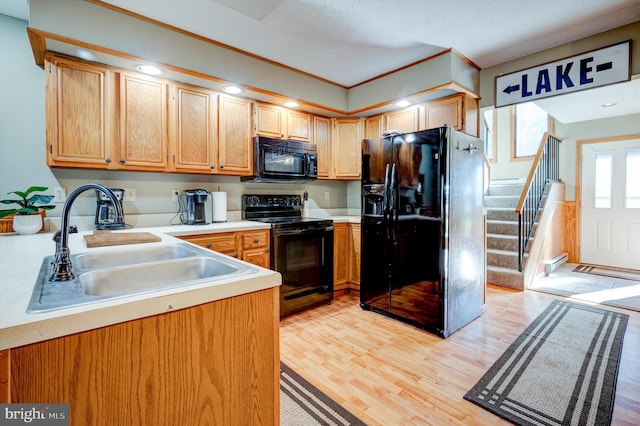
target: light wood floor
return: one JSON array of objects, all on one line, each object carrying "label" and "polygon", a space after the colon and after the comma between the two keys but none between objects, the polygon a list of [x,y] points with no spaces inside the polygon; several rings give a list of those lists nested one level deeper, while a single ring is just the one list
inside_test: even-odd
[{"label": "light wood floor", "polygon": [[[532,291],[518,292],[490,286],[488,290],[487,312],[448,338],[442,339],[432,334],[378,314],[362,310],[356,295],[345,295],[327,305],[284,318],[281,322],[281,360],[332,398],[370,425],[505,425],[509,423],[463,399],[464,395],[522,331],[556,296]],[[613,418],[613,425],[640,425],[640,312],[619,310],[631,315],[624,340]]]}]

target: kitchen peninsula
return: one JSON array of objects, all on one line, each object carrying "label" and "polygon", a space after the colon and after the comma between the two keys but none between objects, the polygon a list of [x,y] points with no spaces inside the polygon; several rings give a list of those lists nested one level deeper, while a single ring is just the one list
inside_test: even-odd
[{"label": "kitchen peninsula", "polygon": [[[251,273],[231,278],[198,281],[181,287],[168,288],[36,314],[27,314],[26,310],[43,258],[54,253],[54,244],[48,232],[34,235],[0,235],[0,268],[3,272],[0,326],[0,402],[53,403],[69,403],[70,424],[279,424],[279,403],[278,288],[281,282],[279,273],[252,265]],[[87,249],[83,236],[89,232],[69,235],[71,254],[96,251],[137,250],[185,242],[175,237],[193,234],[263,230],[265,225],[248,222],[231,222],[200,227],[180,226],[142,229],[160,237],[160,242]]]}]

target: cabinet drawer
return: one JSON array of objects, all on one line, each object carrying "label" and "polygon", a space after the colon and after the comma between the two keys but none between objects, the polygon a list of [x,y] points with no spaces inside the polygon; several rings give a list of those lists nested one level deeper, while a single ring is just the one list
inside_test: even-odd
[{"label": "cabinet drawer", "polygon": [[242,246],[243,250],[246,250],[260,248],[268,246],[269,233],[268,229],[264,231],[254,232],[247,232],[243,233],[242,238]]},{"label": "cabinet drawer", "polygon": [[236,233],[223,233],[221,234],[211,234],[207,235],[183,237],[185,240],[203,247],[226,254],[230,254],[232,255],[236,253]]}]

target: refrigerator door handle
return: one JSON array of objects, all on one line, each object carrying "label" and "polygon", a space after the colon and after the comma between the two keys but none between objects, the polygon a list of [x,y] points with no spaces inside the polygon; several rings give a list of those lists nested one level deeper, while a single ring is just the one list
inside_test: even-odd
[{"label": "refrigerator door handle", "polygon": [[399,183],[398,166],[396,162],[392,163],[391,176],[391,194],[392,192],[391,201],[392,205],[390,211],[391,209],[391,229],[392,239],[394,242],[397,241],[398,216],[399,214]]},{"label": "refrigerator door handle", "polygon": [[389,224],[391,220],[391,165],[387,162],[385,170],[385,176],[383,192],[383,212],[384,224],[387,234],[387,238],[391,238],[389,227]]}]

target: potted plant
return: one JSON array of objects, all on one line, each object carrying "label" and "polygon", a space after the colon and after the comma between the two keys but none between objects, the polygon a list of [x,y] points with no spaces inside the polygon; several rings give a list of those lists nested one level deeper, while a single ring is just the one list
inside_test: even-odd
[{"label": "potted plant", "polygon": [[53,199],[54,196],[33,194],[35,192],[47,191],[48,187],[30,186],[25,192],[19,191],[13,191],[8,193],[8,195],[13,194],[17,195],[21,199],[6,199],[0,200],[1,204],[17,204],[19,208],[0,210],[0,219],[13,214],[13,229],[20,234],[31,234],[39,232],[42,227],[42,217],[39,210],[52,210],[56,205],[45,205]]}]

